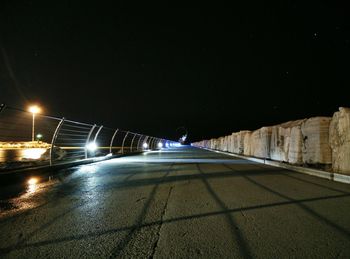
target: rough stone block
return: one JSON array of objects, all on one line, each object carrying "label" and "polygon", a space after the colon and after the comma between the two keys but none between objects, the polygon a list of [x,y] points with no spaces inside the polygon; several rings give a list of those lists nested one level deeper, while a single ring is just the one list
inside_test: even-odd
[{"label": "rough stone block", "polygon": [[232,135],[229,135],[228,138],[228,144],[227,142],[228,147],[226,148],[228,148],[228,152],[231,152],[232,154]]},{"label": "rough stone block", "polygon": [[239,149],[238,140],[238,134],[240,133],[235,132],[237,133],[232,133],[231,137],[232,141],[232,153],[236,153],[237,154]]},{"label": "rough stone block", "polygon": [[303,162],[307,164],[332,164],[332,153],[331,148],[329,144],[329,129],[331,118],[329,117],[314,117],[305,121],[301,126],[301,130],[303,138],[303,144],[302,148],[303,152]]},{"label": "rough stone block", "polygon": [[270,145],[271,139],[272,127],[263,127],[253,132],[251,138],[251,147],[252,155],[256,157],[263,158],[270,158]]},{"label": "rough stone block", "polygon": [[292,127],[291,131],[290,142],[288,157],[288,162],[294,164],[302,164],[303,161],[302,156],[302,151],[303,139],[301,130],[301,126],[294,126],[296,127]]},{"label": "rough stone block", "polygon": [[333,171],[341,173],[350,174],[350,108],[346,108],[340,107],[338,112],[335,112],[330,123],[329,140],[332,151],[332,165]]},{"label": "rough stone block", "polygon": [[238,134],[237,138],[238,148],[238,153],[236,154],[244,154],[244,146],[245,148],[244,143],[245,135],[251,132],[249,131],[240,131]]},{"label": "rough stone block", "polygon": [[228,136],[225,136],[224,139],[224,144],[223,151],[227,152],[228,150]]},{"label": "rough stone block", "polygon": [[244,152],[243,154],[247,156],[251,156],[252,155],[251,148],[251,138],[252,132],[249,131],[248,130],[244,136]]},{"label": "rough stone block", "polygon": [[[271,159],[279,161],[288,162],[289,160],[289,153],[291,142],[291,132],[293,127],[299,126],[306,120],[298,120],[296,121],[291,121],[278,125],[272,127],[271,139],[270,148],[270,155]],[[303,152],[301,150],[301,148],[299,152]]]}]

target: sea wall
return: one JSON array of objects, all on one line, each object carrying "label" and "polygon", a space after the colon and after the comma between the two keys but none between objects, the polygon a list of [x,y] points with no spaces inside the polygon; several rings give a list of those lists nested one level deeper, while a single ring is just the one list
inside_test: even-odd
[{"label": "sea wall", "polygon": [[291,121],[277,125],[265,127],[252,131],[245,130],[215,139],[205,140],[193,143],[193,146],[229,152],[242,155],[272,160],[299,165],[305,165],[319,168],[319,167],[339,173],[350,175],[350,108],[345,108],[341,107],[338,112],[334,113],[333,117],[314,117],[306,119]]}]

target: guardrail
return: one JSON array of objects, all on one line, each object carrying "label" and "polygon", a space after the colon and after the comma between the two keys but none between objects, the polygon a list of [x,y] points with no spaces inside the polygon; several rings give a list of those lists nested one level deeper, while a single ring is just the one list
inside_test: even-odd
[{"label": "guardrail", "polygon": [[33,113],[2,104],[0,107],[0,170],[4,170],[41,165],[52,165],[60,163],[80,160],[84,159],[128,153],[171,146],[177,143],[173,141],[124,130],[111,128],[101,125],[78,122],[61,117],[50,116],[38,113]]}]

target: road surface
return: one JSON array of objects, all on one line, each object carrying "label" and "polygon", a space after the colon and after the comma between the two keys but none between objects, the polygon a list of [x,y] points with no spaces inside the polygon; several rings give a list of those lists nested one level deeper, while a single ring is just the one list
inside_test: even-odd
[{"label": "road surface", "polygon": [[29,185],[25,192],[1,201],[0,230],[0,257],[7,258],[219,258],[350,258],[350,185],[330,181],[219,154],[189,147],[184,147],[167,150],[148,152],[140,155],[120,158],[63,170],[50,181]]}]

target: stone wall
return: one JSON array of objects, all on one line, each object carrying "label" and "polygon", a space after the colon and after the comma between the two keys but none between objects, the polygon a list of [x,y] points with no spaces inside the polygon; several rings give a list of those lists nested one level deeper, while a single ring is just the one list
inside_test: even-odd
[{"label": "stone wall", "polygon": [[350,108],[339,108],[338,112],[334,113],[333,117],[316,117],[288,122],[270,127],[263,127],[254,131],[245,131],[235,132],[230,135],[216,139],[206,140],[191,144],[194,146],[225,151],[242,155],[274,160],[299,165],[324,166],[331,165],[334,172],[346,174],[350,174]]}]

